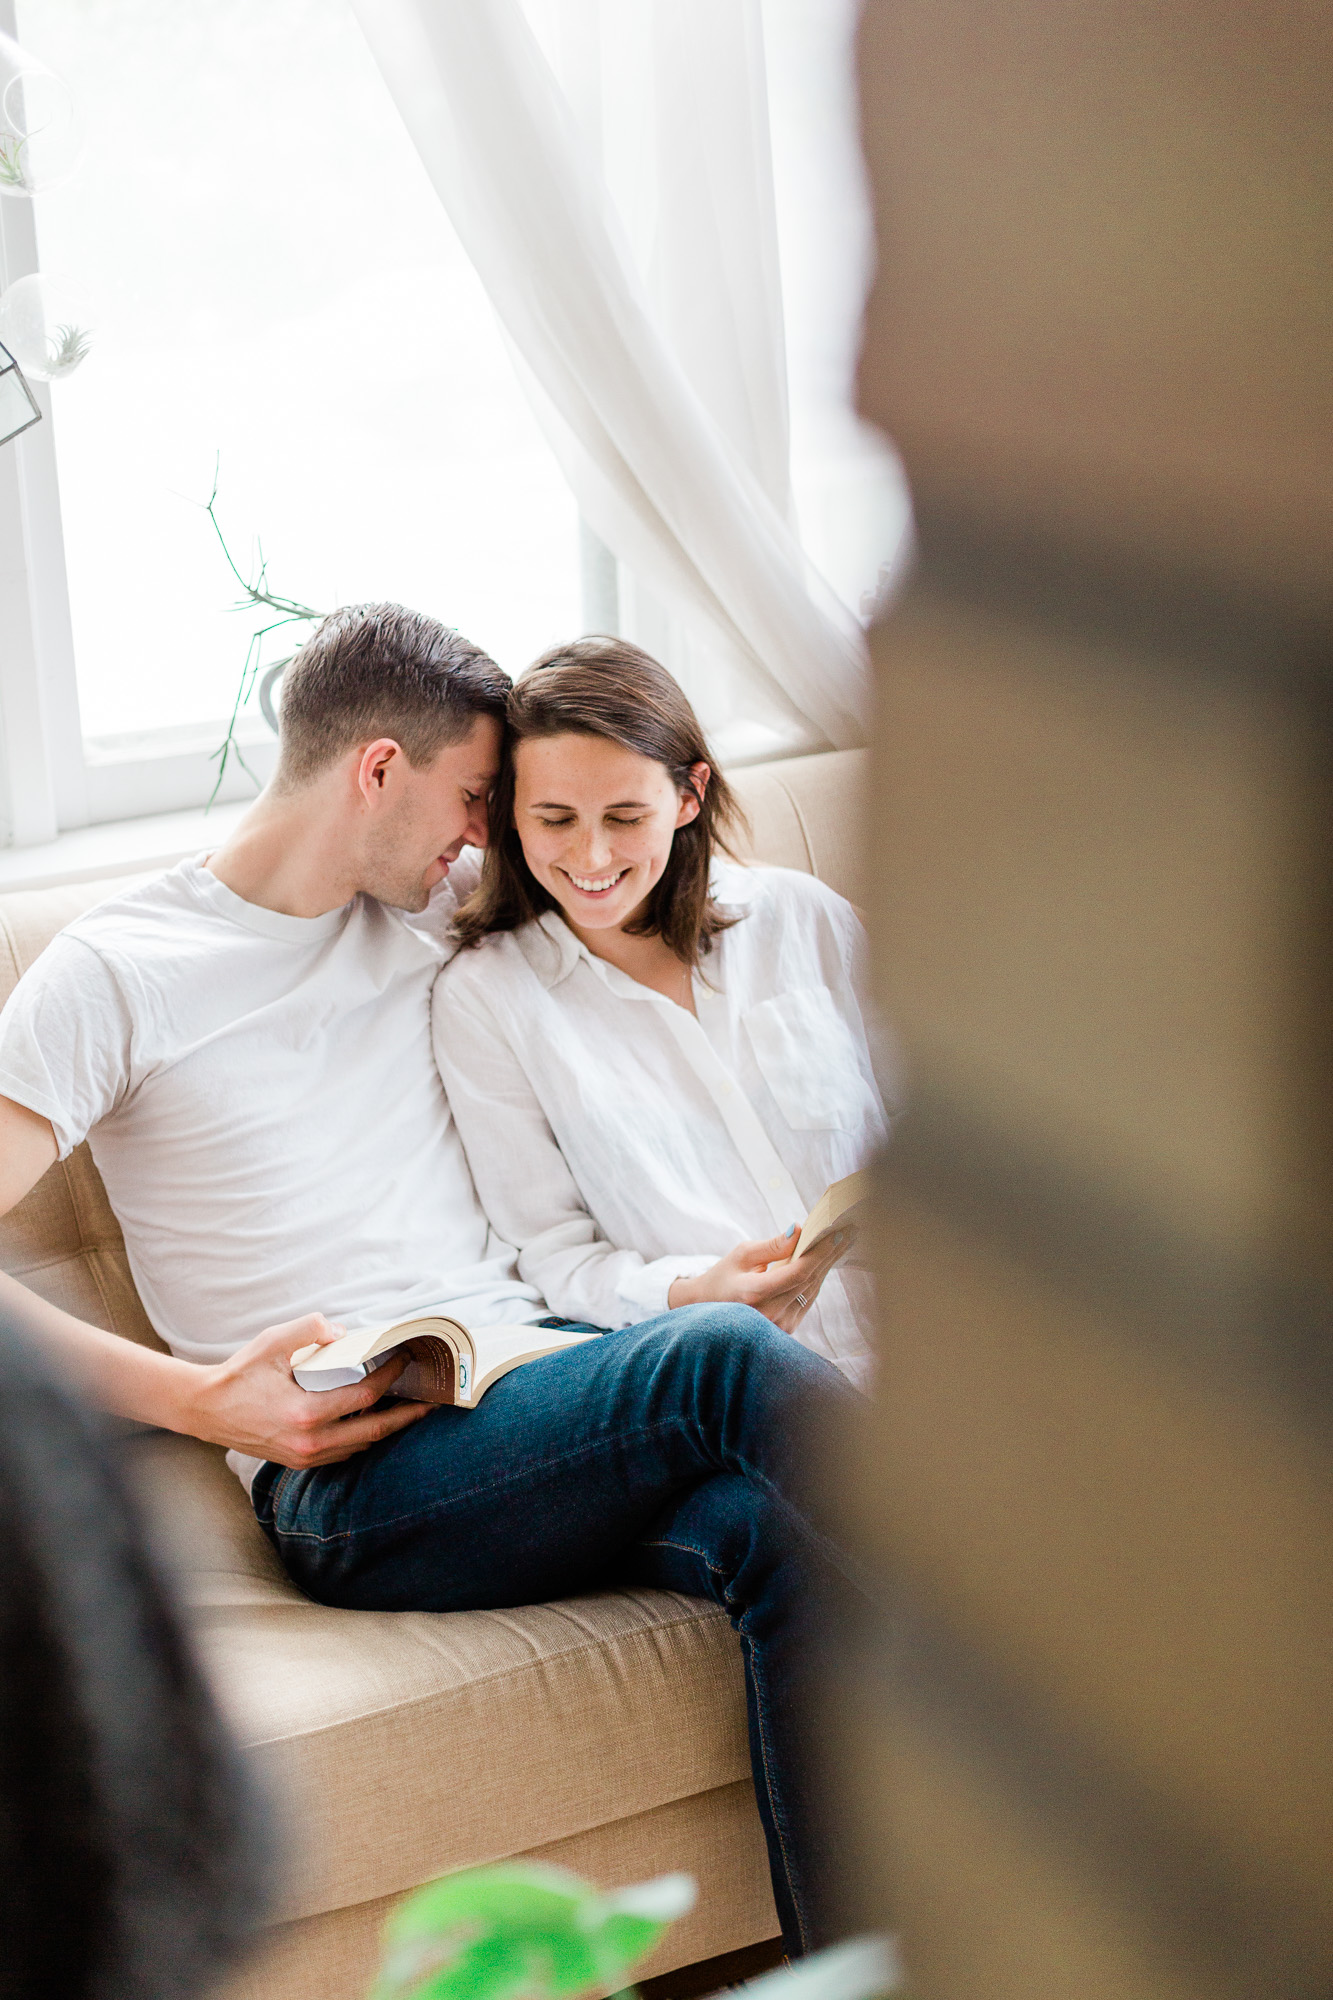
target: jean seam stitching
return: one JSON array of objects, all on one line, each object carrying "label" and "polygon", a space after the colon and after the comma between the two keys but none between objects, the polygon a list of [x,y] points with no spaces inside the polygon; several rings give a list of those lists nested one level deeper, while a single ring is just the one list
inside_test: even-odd
[{"label": "jean seam stitching", "polygon": [[[759,1739],[765,1779],[771,1807],[776,1798],[765,1721],[765,1702],[761,1695],[761,1677],[755,1662],[754,1644],[748,1634],[738,1626],[738,1635],[748,1655],[751,1677],[755,1688]],[[788,1845],[778,1814],[774,1808],[772,1815],[774,1828],[782,1858],[788,1892],[799,1930],[803,1950],[809,1950],[809,1940],[804,1919],[793,1881]],[[692,1553],[701,1560],[711,1575],[721,1578],[724,1573],[710,1559],[707,1551],[694,1545],[668,1539],[656,1539],[638,1546]]]},{"label": "jean seam stitching", "polygon": [[[756,1691],[756,1706],[761,1755],[771,1803],[775,1799],[766,1726],[766,1704],[760,1693],[761,1678],[755,1659],[753,1641],[742,1631],[740,1637],[749,1654],[750,1668]],[[809,1950],[809,1940],[803,1915],[793,1882],[791,1864],[785,1833],[777,1811],[773,1809],[773,1823],[782,1857],[788,1892],[800,1935],[803,1950]]]}]

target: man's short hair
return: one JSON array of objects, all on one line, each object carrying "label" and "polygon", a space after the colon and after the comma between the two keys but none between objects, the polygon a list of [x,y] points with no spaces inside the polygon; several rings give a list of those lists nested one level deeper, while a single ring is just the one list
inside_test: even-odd
[{"label": "man's short hair", "polygon": [[414,768],[429,764],[444,745],[464,740],[480,713],[503,718],[511,680],[481,649],[435,619],[392,603],[341,607],[323,619],[284,674],[280,702],[280,755],[276,784],[285,789],[303,785],[357,744],[387,736],[400,744]]}]

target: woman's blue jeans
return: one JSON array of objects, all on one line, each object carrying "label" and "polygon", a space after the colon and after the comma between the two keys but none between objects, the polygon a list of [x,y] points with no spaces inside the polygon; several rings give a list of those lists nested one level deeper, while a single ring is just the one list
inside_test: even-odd
[{"label": "woman's blue jeans", "polygon": [[842,1420],[855,1395],[835,1369],[748,1308],[715,1304],[684,1308],[528,1364],[495,1383],[474,1412],[441,1408],[389,1440],[337,1465],[306,1472],[264,1465],[253,1484],[255,1511],[292,1577],[314,1600],[344,1608],[415,1611],[513,1607],[628,1582],[710,1598],[726,1609],[744,1648],[752,1768],[784,1940],[794,1953],[824,1941],[825,1887],[837,1869],[810,1772],[810,1723],[818,1705],[819,1648],[844,1599],[857,1600],[842,1556],[821,1526],[811,1440]]}]

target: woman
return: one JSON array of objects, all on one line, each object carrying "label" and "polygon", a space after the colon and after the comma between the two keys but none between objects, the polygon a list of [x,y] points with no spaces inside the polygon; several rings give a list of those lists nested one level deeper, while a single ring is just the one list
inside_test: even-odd
[{"label": "woman", "polygon": [[862,1382],[867,1369],[868,1280],[837,1261],[842,1242],[794,1258],[799,1223],[828,1185],[863,1165],[887,1133],[855,980],[863,933],[850,905],[811,876],[720,857],[740,815],[681,688],[655,660],[623,640],[585,639],[543,657],[511,693],[506,753],[492,805],[492,838],[479,887],[456,919],[463,946],[436,986],[434,1045],[484,1208],[498,1233],[518,1249],[520,1270],[562,1317],[615,1329],[673,1307],[713,1299],[751,1304]]}]

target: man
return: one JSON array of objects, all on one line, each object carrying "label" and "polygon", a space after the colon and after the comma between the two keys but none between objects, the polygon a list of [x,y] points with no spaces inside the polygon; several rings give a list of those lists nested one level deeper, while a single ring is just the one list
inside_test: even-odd
[{"label": "man", "polygon": [[827,1266],[775,1241],[751,1307],[698,1305],[542,1359],[501,1380],[474,1413],[381,1400],[388,1371],[356,1387],[314,1396],[294,1383],[290,1354],[341,1329],[443,1308],[474,1324],[540,1320],[547,1311],[481,1213],[431,1051],[430,1000],[456,898],[451,874],[466,846],[483,846],[509,681],[479,649],[422,615],[384,605],[347,608],[323,621],[284,680],[280,761],[273,783],[223,846],[87,913],[51,943],[0,1014],[0,1213],[19,1201],[53,1162],[87,1137],[122,1228],[139,1293],[171,1356],[141,1348],[74,1319],[0,1277],[0,1300],[21,1313],[89,1397],[113,1412],[224,1444],[288,1570],[321,1602],[369,1608],[453,1609],[543,1600],[624,1578],[718,1599],[745,1642],[753,1762],[784,1937],[802,1951],[815,1935],[815,1837],[800,1743],[811,1635],[843,1586],[803,1486],[801,1440],[850,1395],[837,1373],[762,1317],[817,1289]]}]

